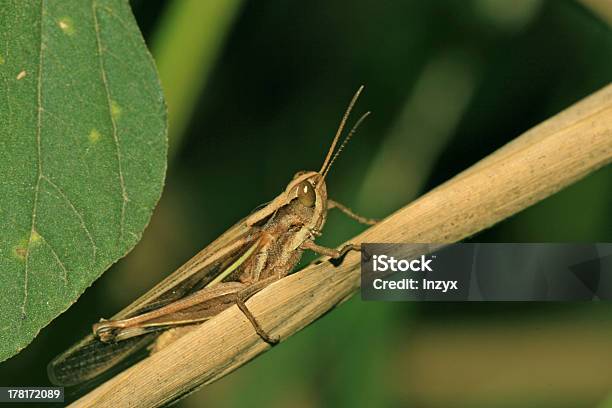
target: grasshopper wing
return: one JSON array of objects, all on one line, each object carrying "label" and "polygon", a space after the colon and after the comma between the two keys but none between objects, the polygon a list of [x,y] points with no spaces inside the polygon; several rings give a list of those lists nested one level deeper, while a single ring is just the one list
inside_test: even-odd
[{"label": "grasshopper wing", "polygon": [[[144,295],[115,315],[112,319],[125,319],[158,308],[182,298],[204,287],[223,271],[228,264],[240,258],[259,237],[258,227],[247,227],[243,219],[236,224]],[[132,357],[141,358],[147,355],[145,347],[153,343],[160,333],[155,332],[113,343],[103,343],[90,334],[48,363],[47,372],[52,383],[64,386],[71,386],[93,380],[113,368],[122,368],[129,363],[133,363]]]}]

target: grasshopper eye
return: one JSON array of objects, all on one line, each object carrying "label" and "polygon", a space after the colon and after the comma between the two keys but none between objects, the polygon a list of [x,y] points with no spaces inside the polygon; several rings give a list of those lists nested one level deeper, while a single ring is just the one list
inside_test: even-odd
[{"label": "grasshopper eye", "polygon": [[313,187],[308,181],[303,181],[298,185],[297,190],[297,197],[300,203],[305,206],[309,207],[313,207],[315,203],[316,199],[316,195]]}]

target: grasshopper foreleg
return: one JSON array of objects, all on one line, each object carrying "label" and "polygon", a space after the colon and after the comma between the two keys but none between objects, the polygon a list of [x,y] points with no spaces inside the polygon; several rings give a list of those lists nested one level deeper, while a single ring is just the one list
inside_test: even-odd
[{"label": "grasshopper foreleg", "polygon": [[301,249],[306,250],[310,250],[318,254],[331,257],[333,259],[340,259],[348,252],[352,250],[361,251],[361,246],[354,244],[347,244],[341,248],[337,249],[325,247],[318,245],[312,241],[305,241],[300,247]]},{"label": "grasshopper foreleg", "polygon": [[349,217],[359,222],[360,223],[368,225],[372,225],[376,224],[379,220],[364,217],[357,214],[347,207],[340,203],[330,199],[327,199],[327,206],[328,210],[331,209],[336,208],[342,212]]}]

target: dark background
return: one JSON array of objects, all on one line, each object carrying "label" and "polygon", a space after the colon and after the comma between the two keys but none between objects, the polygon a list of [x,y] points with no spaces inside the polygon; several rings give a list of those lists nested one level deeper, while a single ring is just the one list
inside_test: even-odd
[{"label": "dark background", "polygon": [[[169,97],[171,154],[165,192],[140,245],[98,280],[71,308],[42,331],[35,341],[17,356],[0,365],[0,385],[47,385],[45,366],[49,360],[91,330],[91,323],[116,313],[259,204],[273,198],[299,169],[319,169],[346,104],[359,85],[367,85],[352,120],[368,109],[374,112],[335,163],[328,179],[329,196],[370,217],[384,217],[489,154],[523,132],[609,83],[612,78],[612,34],[606,19],[579,1],[500,0],[379,2],[375,1],[217,1],[218,8],[230,8],[228,23],[208,34],[218,46],[202,57],[194,57],[209,37],[189,35],[189,28],[211,23],[192,12],[178,20],[182,8],[197,7],[198,1],[139,1],[132,1],[135,16],[160,67],[161,81]],[[608,303],[400,303],[362,302],[358,296],[243,368],[182,401],[179,406],[280,406],[553,407],[603,406],[612,388],[612,305]],[[612,242],[612,172],[609,165],[552,197],[470,239],[483,242]],[[334,247],[363,228],[332,213],[320,243]],[[188,78],[194,99],[170,97],[175,82],[190,64],[200,67]],[[168,53],[161,44],[180,29],[187,32],[180,52]],[[185,120],[172,122],[181,113]]]}]

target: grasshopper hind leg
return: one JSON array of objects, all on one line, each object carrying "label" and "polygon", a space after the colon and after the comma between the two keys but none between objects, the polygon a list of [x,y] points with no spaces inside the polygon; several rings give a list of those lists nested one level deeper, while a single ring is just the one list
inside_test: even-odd
[{"label": "grasshopper hind leg", "polygon": [[237,298],[235,302],[238,307],[251,323],[256,332],[264,341],[272,346],[278,344],[280,340],[280,336],[270,336],[261,326],[245,304],[243,299]]},{"label": "grasshopper hind leg", "polygon": [[247,287],[237,294],[234,302],[249,321],[260,338],[270,345],[273,346],[280,342],[280,336],[271,336],[263,329],[255,317],[248,308],[245,302],[256,293],[273,282],[280,278],[273,276],[257,282]]}]

